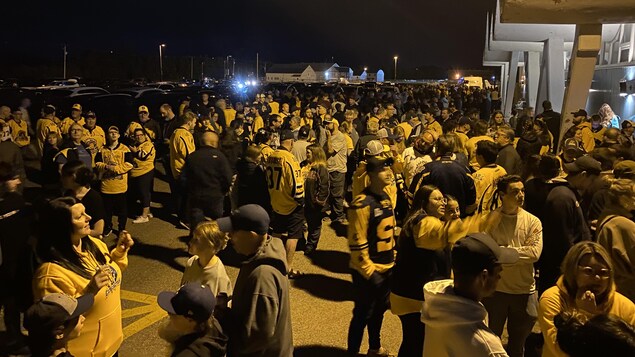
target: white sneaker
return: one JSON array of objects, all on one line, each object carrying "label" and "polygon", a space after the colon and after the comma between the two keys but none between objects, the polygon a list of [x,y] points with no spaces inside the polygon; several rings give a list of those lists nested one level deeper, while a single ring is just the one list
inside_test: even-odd
[{"label": "white sneaker", "polygon": [[149,216],[140,216],[138,217],[132,221],[132,222],[136,224],[141,223],[145,223],[149,222]]},{"label": "white sneaker", "polygon": [[149,218],[153,218],[153,214],[152,213],[148,213],[147,217]]}]

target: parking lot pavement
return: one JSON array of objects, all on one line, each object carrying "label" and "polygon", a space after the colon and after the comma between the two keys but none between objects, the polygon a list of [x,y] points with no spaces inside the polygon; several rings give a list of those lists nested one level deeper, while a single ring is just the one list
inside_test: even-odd
[{"label": "parking lot pavement", "polygon": [[[183,267],[188,257],[186,245],[188,231],[176,228],[173,223],[168,223],[160,209],[155,209],[155,217],[148,224],[132,224],[129,220],[128,229],[135,239],[135,246],[131,249],[128,268],[123,274],[122,294],[123,320],[125,339],[120,351],[120,356],[165,356],[168,352],[168,345],[157,336],[157,327],[166,315],[156,304],[155,297],[161,290],[178,290]],[[345,238],[336,236],[335,232],[325,223],[318,250],[310,259],[297,251],[293,266],[306,274],[299,279],[291,281],[290,293],[294,342],[297,356],[333,356],[344,355],[348,327],[353,306],[351,299],[351,279],[348,273],[348,250]],[[397,317],[386,312],[382,334],[384,347],[396,353],[401,339],[400,323]],[[231,280],[235,282],[239,264],[234,254],[221,254]],[[163,181],[155,180],[156,197],[166,197],[167,187]],[[367,341],[366,337],[362,345],[362,352],[366,351]],[[107,239],[108,244],[114,244],[114,235]]]}]

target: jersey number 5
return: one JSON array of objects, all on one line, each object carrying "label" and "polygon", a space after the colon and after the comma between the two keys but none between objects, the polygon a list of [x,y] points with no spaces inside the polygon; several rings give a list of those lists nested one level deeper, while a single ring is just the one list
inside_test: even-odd
[{"label": "jersey number 5", "polygon": [[280,190],[280,184],[282,176],[282,167],[274,167],[268,166],[266,169],[268,185],[269,189],[273,189]]}]

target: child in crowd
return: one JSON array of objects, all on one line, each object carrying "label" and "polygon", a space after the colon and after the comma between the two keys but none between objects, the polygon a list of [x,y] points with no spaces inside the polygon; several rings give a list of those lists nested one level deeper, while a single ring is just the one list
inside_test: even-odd
[{"label": "child in crowd", "polygon": [[189,244],[189,253],[194,255],[187,262],[183,276],[181,280],[181,286],[187,283],[194,282],[209,286],[215,297],[222,293],[231,298],[233,292],[233,288],[222,261],[215,255],[220,251],[225,248],[227,241],[226,233],[222,232],[215,221],[204,221],[197,226],[193,233],[193,237]]},{"label": "child in crowd", "polygon": [[28,339],[29,346],[33,357],[47,357],[51,356],[62,357],[73,357],[67,349],[68,341],[80,335],[85,319],[83,314],[90,310],[94,302],[94,296],[90,294],[83,295],[76,299],[64,294],[54,293],[46,296],[28,309],[25,315],[24,325],[29,334]]},{"label": "child in crowd", "polygon": [[445,195],[446,203],[445,209],[445,213],[443,219],[445,221],[450,221],[455,220],[460,218],[460,213],[459,204],[458,200],[454,197],[450,195]]}]

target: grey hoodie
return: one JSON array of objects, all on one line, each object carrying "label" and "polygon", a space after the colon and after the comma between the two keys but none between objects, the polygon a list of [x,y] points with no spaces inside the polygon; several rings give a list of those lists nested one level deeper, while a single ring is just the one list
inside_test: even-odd
[{"label": "grey hoodie", "polygon": [[293,343],[289,296],[289,283],[286,276],[287,272],[286,254],[284,246],[281,240],[277,238],[267,237],[265,243],[257,253],[246,261],[241,268],[235,284],[231,313],[228,356],[237,357],[253,356],[266,357],[291,357],[293,353]]},{"label": "grey hoodie", "polygon": [[424,287],[424,301],[421,319],[425,326],[424,356],[445,357],[463,356],[478,357],[504,357],[508,356],[503,347],[500,339],[489,328],[486,323],[487,313],[484,307],[481,303],[456,295],[454,291],[452,280],[439,280],[427,283]]}]

